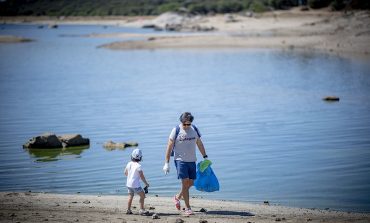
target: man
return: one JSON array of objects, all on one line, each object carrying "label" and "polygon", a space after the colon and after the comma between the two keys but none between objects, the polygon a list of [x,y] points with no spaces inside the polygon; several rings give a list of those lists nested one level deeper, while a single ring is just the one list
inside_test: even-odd
[{"label": "man", "polygon": [[190,112],[185,112],[179,117],[180,123],[177,127],[173,128],[169,137],[168,143],[165,156],[165,163],[163,169],[166,175],[170,170],[169,164],[171,152],[173,152],[175,165],[176,166],[178,179],[181,179],[181,189],[179,193],[174,196],[174,202],[177,209],[181,211],[180,199],[183,198],[186,206],[185,211],[185,215],[192,215],[193,213],[190,206],[189,197],[189,189],[193,185],[196,178],[196,145],[205,160],[208,157],[201,139],[201,136],[196,126],[192,125],[194,118]]}]

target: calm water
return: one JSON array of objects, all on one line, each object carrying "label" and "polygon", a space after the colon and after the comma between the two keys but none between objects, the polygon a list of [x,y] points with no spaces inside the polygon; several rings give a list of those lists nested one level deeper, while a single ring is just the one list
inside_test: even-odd
[{"label": "calm water", "polygon": [[[0,191],[38,191],[62,193],[107,194],[126,194],[122,169],[128,159],[132,149],[108,151],[101,146],[107,140],[120,141],[137,140],[144,154],[143,169],[151,185],[150,195],[172,196],[179,188],[172,163],[172,171],[169,176],[164,176],[162,170],[165,148],[170,131],[176,124],[181,111],[191,111],[195,116],[195,123],[203,135],[203,140],[221,185],[221,192],[201,193],[193,189],[191,193],[211,199],[239,200],[250,202],[260,202],[267,200],[274,204],[302,207],[311,207],[370,212],[370,61],[355,61],[319,54],[305,54],[293,51],[248,50],[170,50],[114,51],[96,47],[115,40],[82,37],[78,35],[97,33],[133,32],[149,32],[145,30],[95,26],[61,26],[57,29],[37,29],[37,25],[1,25],[0,34],[18,35],[35,39],[34,43],[0,44]],[[92,141],[89,149],[44,152],[23,150],[22,146],[28,139],[47,131],[58,134],[79,133]],[[337,103],[326,103],[320,99],[327,95],[337,95],[342,99]]]}]

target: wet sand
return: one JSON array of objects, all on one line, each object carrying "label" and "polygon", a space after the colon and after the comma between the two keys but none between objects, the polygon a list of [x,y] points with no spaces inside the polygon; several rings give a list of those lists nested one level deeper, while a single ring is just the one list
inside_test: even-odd
[{"label": "wet sand", "polygon": [[[182,222],[178,219],[182,219],[185,222],[195,223],[204,222],[258,222],[262,223],[273,222],[331,222],[335,223],[350,222],[356,222],[361,223],[370,222],[370,214],[343,212],[326,210],[295,208],[263,204],[254,204],[239,202],[207,200],[199,198],[192,198],[191,200],[193,209],[196,214],[189,216],[184,216],[181,211],[177,211],[174,206],[171,198],[165,197],[158,197],[154,195],[149,195],[145,201],[145,208],[150,211],[150,216],[139,216],[138,211],[139,204],[137,195],[134,199],[133,204],[133,215],[125,215],[127,198],[126,196],[73,195],[34,193],[30,193],[0,192],[0,222],[108,222]],[[156,214],[160,219],[153,219],[152,214]]]}]

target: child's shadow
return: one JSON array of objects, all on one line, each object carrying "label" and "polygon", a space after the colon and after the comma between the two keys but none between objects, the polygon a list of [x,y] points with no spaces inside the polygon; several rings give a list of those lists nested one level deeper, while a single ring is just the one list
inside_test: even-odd
[{"label": "child's shadow", "polygon": [[220,211],[207,211],[206,214],[209,215],[220,215],[237,216],[247,216],[252,217],[250,216],[255,216],[255,215],[249,212],[245,212],[231,211],[224,211],[218,210]]},{"label": "child's shadow", "polygon": [[164,212],[160,213],[153,213],[155,212],[151,213],[153,212],[149,213],[148,217],[149,216],[153,216],[151,215],[156,214],[159,216],[179,216],[179,213],[162,213]]}]

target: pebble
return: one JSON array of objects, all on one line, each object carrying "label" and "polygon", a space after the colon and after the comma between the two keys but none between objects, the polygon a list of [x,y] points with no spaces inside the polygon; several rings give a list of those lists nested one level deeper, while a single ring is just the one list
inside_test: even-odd
[{"label": "pebble", "polygon": [[84,204],[89,204],[91,202],[88,200],[83,201]]},{"label": "pebble", "polygon": [[177,218],[175,222],[176,223],[184,223],[184,220],[180,219],[182,218]]},{"label": "pebble", "polygon": [[159,214],[153,214],[152,217],[152,219],[159,219],[161,218],[157,215]]},{"label": "pebble", "polygon": [[200,218],[199,223],[208,223],[208,221],[203,219],[201,219]]},{"label": "pebble", "polygon": [[266,205],[269,205],[269,201],[264,201],[265,206]]},{"label": "pebble", "polygon": [[150,205],[149,210],[154,210],[156,208],[152,206],[151,207]]}]

